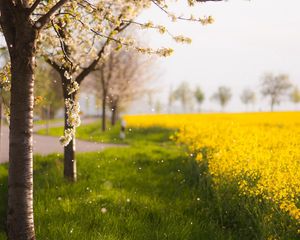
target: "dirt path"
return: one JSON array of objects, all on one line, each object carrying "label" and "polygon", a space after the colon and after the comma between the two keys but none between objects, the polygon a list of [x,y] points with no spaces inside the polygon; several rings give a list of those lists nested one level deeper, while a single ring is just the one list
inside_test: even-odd
[{"label": "dirt path", "polygon": [[[34,134],[33,137],[34,154],[38,154],[45,155],[52,153],[63,153],[63,146],[59,142],[59,138],[57,137],[45,136]],[[120,147],[125,145],[112,144],[100,143],[84,141],[80,140],[76,140],[76,152],[82,152],[101,151],[106,148],[113,147]],[[2,126],[1,136],[0,157],[0,163],[8,162],[9,156],[9,140],[8,142],[9,136],[9,130],[7,126]],[[95,119],[87,119],[82,121],[82,124],[87,124],[91,123],[95,121]],[[56,127],[63,126],[63,122],[57,122],[59,123],[54,123],[49,126],[51,127]],[[44,128],[44,125],[39,125],[34,127],[34,132]]]}]

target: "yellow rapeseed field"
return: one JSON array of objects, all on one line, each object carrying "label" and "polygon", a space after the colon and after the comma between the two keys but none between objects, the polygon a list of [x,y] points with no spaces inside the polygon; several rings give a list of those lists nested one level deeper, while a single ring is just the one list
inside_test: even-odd
[{"label": "yellow rapeseed field", "polygon": [[129,126],[140,127],[158,126],[179,129],[173,137],[177,142],[185,144],[191,153],[195,154],[195,159],[200,163],[206,161],[209,173],[212,177],[213,187],[217,189],[225,184],[236,184],[239,196],[249,196],[253,197],[261,202],[270,202],[284,213],[288,215],[293,222],[300,225],[300,112],[285,112],[283,113],[255,113],[233,114],[186,114],[126,116],[125,119]]}]

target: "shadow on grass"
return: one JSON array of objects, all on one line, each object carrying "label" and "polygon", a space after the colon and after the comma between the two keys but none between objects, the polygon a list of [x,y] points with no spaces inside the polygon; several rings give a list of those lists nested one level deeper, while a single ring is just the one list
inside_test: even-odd
[{"label": "shadow on grass", "polygon": [[202,201],[197,200],[199,196],[198,189],[198,169],[193,160],[181,154],[179,150],[173,146],[167,149],[152,145],[148,145],[144,150],[137,146],[124,149],[109,149],[103,152],[82,154],[78,156],[78,167],[79,181],[75,184],[69,184],[62,180],[62,163],[61,158],[54,155],[44,158],[37,159],[35,168],[36,184],[35,204],[37,233],[39,239],[107,239],[111,240],[126,239],[134,240],[141,239],[145,240],[162,239],[178,240],[229,239],[224,231],[208,219],[207,209]]}]

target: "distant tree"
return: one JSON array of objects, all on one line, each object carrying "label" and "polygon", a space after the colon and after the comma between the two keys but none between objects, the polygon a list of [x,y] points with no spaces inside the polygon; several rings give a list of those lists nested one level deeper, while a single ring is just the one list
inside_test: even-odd
[{"label": "distant tree", "polygon": [[296,105],[300,103],[300,91],[298,87],[296,86],[295,86],[292,91],[290,95],[290,100]]},{"label": "distant tree", "polygon": [[232,96],[231,91],[231,89],[225,86],[220,86],[217,91],[212,95],[211,99],[219,103],[222,108],[223,110],[227,104],[230,100]]},{"label": "distant tree", "polygon": [[97,97],[101,98],[102,110],[101,114],[102,120],[101,127],[102,131],[106,131],[106,119],[107,111],[108,93],[111,81],[112,81],[112,79],[113,59],[109,58],[106,63],[101,65],[98,70],[94,71],[92,74],[95,79],[95,85],[96,83],[95,89],[97,93]]},{"label": "distant tree", "polygon": [[199,110],[200,112],[200,107],[203,102],[205,98],[205,96],[203,92],[200,87],[197,87],[195,91],[194,92],[194,96],[198,105],[199,105]]},{"label": "distant tree", "polygon": [[250,104],[254,104],[256,100],[256,95],[254,91],[250,89],[246,88],[247,89],[244,89],[240,97],[241,100],[244,105],[248,106]]},{"label": "distant tree", "polygon": [[162,105],[160,101],[158,99],[155,104],[155,112],[157,113],[161,113],[162,109]]},{"label": "distant tree", "polygon": [[268,73],[263,76],[261,84],[261,92],[264,97],[269,97],[270,99],[270,110],[273,111],[275,105],[279,105],[282,101],[282,97],[287,94],[287,92],[291,87],[292,86],[289,79],[289,76],[285,74],[273,75],[272,73]]},{"label": "distant tree", "polygon": [[188,105],[192,104],[191,103],[193,94],[190,88],[188,83],[187,82],[183,82],[174,90],[173,95],[175,100],[179,100],[181,102],[183,110],[186,112],[187,110]]},{"label": "distant tree", "polygon": [[147,57],[132,51],[121,50],[118,52],[113,52],[108,56],[107,61],[101,64],[98,69],[93,74],[94,82],[92,85],[97,98],[100,98],[102,103],[102,131],[106,130],[106,120],[108,106],[111,112],[111,122],[114,126],[121,110],[123,110],[135,99],[139,97],[143,93],[149,93],[152,92],[145,88],[145,84],[152,76],[149,71],[149,66],[153,63],[152,58]]},{"label": "distant tree", "polygon": [[172,111],[173,104],[175,100],[174,95],[172,88],[172,86],[171,86],[169,91],[168,102],[168,112],[171,113]]},{"label": "distant tree", "polygon": [[108,93],[108,99],[107,103],[111,111],[111,124],[115,125],[117,119],[120,112],[125,109],[136,99],[146,92],[152,91],[146,87],[146,83],[153,80],[153,75],[150,69],[153,69],[154,59],[151,57],[144,56],[135,52],[130,52],[122,50],[116,53],[112,53],[108,58],[113,58],[113,62],[112,75],[112,79]]}]

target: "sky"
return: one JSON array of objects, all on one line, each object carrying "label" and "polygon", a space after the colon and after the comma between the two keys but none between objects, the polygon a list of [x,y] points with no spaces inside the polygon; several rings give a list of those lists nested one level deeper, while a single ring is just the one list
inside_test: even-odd
[{"label": "sky", "polygon": [[[172,47],[175,51],[173,56],[158,60],[160,76],[154,84],[160,91],[155,97],[156,101],[160,101],[164,106],[167,102],[167,95],[171,88],[175,88],[183,81],[187,81],[193,90],[198,85],[205,91],[206,99],[202,107],[204,111],[219,111],[220,107],[210,100],[210,96],[214,93],[219,86],[224,85],[232,89],[233,98],[226,108],[229,112],[244,111],[245,107],[240,101],[240,95],[244,88],[251,88],[257,92],[257,104],[250,110],[257,111],[265,111],[269,109],[268,101],[262,98],[259,88],[261,79],[263,74],[269,72],[276,74],[284,73],[289,75],[292,83],[300,87],[300,16],[299,12],[300,6],[300,0],[230,0],[223,2],[214,2],[197,4],[191,8],[185,5],[185,1],[179,1],[171,5],[172,12],[187,16],[191,14],[202,17],[211,15],[215,20],[214,24],[206,26],[196,23],[183,21],[171,22],[165,14],[155,6],[141,14],[138,20],[144,22],[151,20],[157,24],[162,24],[175,34],[182,34],[193,39],[192,45],[184,45],[176,43],[167,36],[163,37],[158,33],[150,31],[143,35],[145,40],[153,47],[165,46]],[[294,110],[295,106],[286,99],[276,110]],[[145,106],[139,110],[139,106],[135,104],[133,108],[138,112],[145,110]]]},{"label": "sky", "polygon": [[[155,31],[138,32],[143,41],[153,47],[172,47],[175,51],[171,57],[159,59],[153,70],[156,80],[151,84],[157,91],[152,102],[160,101],[161,105],[166,106],[170,88],[174,89],[183,81],[188,82],[193,90],[197,85],[203,89],[206,99],[201,109],[208,112],[221,110],[218,104],[210,100],[211,95],[222,85],[230,87],[233,95],[232,99],[225,110],[229,112],[245,111],[245,107],[239,99],[244,88],[251,88],[257,92],[257,104],[247,109],[253,111],[264,111],[269,110],[268,100],[262,98],[260,91],[260,81],[264,73],[271,72],[275,74],[285,73],[289,75],[292,83],[300,87],[300,16],[299,12],[300,6],[300,0],[231,0],[219,2],[200,3],[191,8],[187,6],[185,0],[180,0],[170,5],[170,10],[179,15],[190,16],[191,12],[195,16],[202,17],[211,15],[215,20],[214,24],[206,26],[196,23],[182,21],[172,22],[161,10],[154,6],[143,12],[136,21],[143,22],[152,21],[156,24],[165,25],[174,35],[181,34],[191,37],[193,41],[191,45],[176,44],[170,37],[161,35]],[[129,112],[135,113],[152,112],[154,106],[150,106],[146,98],[133,104]],[[300,110],[300,106],[296,107],[286,99],[275,109],[279,111],[288,110]],[[175,103],[174,111],[180,111],[180,103]]]}]

